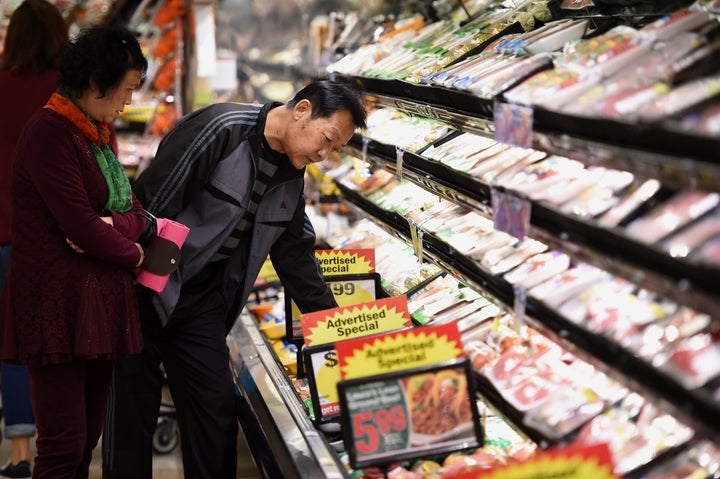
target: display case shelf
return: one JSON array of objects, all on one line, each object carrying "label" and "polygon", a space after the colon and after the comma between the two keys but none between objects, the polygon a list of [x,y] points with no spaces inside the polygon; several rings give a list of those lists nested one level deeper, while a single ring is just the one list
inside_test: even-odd
[{"label": "display case shelf", "polygon": [[[601,369],[651,400],[665,410],[713,441],[720,442],[720,405],[714,397],[712,388],[686,389],[676,381],[607,337],[589,331],[569,320],[537,299],[531,297],[527,299],[524,312],[530,325],[558,344],[590,363],[599,365]],[[426,231],[423,236],[423,258],[437,265],[458,279],[488,296],[492,300],[511,311],[515,304],[515,290],[508,282],[483,270],[479,265]],[[395,236],[411,244],[412,240],[407,229],[390,220],[393,216],[340,182],[338,185],[346,200],[352,204],[358,213],[372,218],[375,222]],[[494,407],[511,420],[516,421],[520,415],[492,392],[487,395]],[[537,431],[530,430],[515,422],[531,439],[550,445],[554,441],[538,436]],[[545,239],[553,239],[549,234]]]},{"label": "display case shelf", "polygon": [[[542,203],[532,202],[530,236],[570,255],[575,260],[590,263],[615,275],[623,277],[678,303],[702,310],[716,318],[720,317],[720,303],[716,296],[717,285],[720,281],[720,270],[709,265],[690,263],[671,256],[653,247],[639,243],[616,229],[606,229],[580,217],[566,215]],[[473,208],[488,218],[492,217],[490,186],[449,168],[430,162],[415,153],[403,152],[402,177],[448,200]],[[356,134],[351,140],[350,145],[358,156],[362,156],[362,143],[366,141],[365,158],[370,164],[397,174],[397,160],[395,155],[389,155],[389,145],[379,145],[373,140],[364,140]]]},{"label": "display case shelf", "polygon": [[307,412],[284,370],[259,329],[255,320],[246,314],[240,314],[227,339],[235,384],[239,394],[238,417],[259,470],[267,479],[280,477],[300,479],[310,477],[333,479],[345,479],[349,477],[339,458],[322,434],[307,416]]}]

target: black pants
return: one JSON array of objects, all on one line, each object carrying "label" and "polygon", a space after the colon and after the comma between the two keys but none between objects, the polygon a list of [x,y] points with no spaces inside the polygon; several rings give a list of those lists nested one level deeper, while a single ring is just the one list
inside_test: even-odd
[{"label": "black pants", "polygon": [[162,361],[176,411],[180,432],[185,479],[235,479],[237,474],[237,445],[238,425],[236,413],[236,396],[229,364],[229,354],[226,342],[225,308],[219,293],[208,293],[206,288],[202,295],[185,295],[183,304],[179,305],[166,327],[162,327],[150,303],[150,296],[141,292],[138,298],[143,329],[144,348],[141,355],[117,362],[114,371],[103,438],[103,479],[152,479],[152,437],[159,415],[163,377],[159,366]]}]

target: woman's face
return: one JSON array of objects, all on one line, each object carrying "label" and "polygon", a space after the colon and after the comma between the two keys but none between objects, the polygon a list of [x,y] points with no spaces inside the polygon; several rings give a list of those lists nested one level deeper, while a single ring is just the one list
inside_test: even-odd
[{"label": "woman's face", "polygon": [[129,70],[117,88],[107,92],[106,96],[99,98],[99,91],[93,85],[78,101],[89,114],[92,119],[98,122],[107,123],[113,122],[120,114],[124,109],[125,105],[130,105],[132,101],[132,95],[133,91],[139,88],[142,78],[142,72],[139,70]]}]

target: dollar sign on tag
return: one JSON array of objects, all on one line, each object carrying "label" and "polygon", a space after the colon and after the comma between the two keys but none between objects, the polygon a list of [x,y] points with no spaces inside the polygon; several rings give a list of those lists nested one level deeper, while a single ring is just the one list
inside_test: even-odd
[{"label": "dollar sign on tag", "polygon": [[324,355],[326,362],[323,364],[328,367],[335,367],[338,363],[337,357],[337,353],[334,351],[330,351]]}]

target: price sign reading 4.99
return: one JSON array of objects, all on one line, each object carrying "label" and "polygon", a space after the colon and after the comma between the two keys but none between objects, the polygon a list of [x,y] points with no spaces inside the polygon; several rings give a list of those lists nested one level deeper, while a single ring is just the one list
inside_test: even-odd
[{"label": "price sign reading 4.99", "polygon": [[482,432],[473,392],[472,375],[468,360],[463,358],[431,366],[397,372],[339,381],[338,392],[340,401],[343,439],[350,456],[351,467],[358,468],[378,465],[435,454],[482,446]]}]

